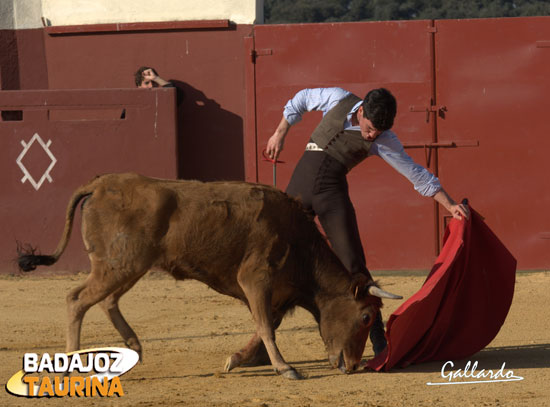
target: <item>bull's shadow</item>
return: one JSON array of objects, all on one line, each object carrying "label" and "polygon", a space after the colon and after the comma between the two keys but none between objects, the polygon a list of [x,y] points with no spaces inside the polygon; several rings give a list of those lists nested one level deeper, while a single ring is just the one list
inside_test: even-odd
[{"label": "bull's shadow", "polygon": [[[532,345],[510,346],[487,348],[467,358],[460,360],[453,360],[454,366],[454,370],[459,369],[463,369],[468,361],[478,361],[478,371],[482,369],[495,371],[501,368],[504,362],[506,364],[505,370],[546,368],[550,367],[550,343]],[[403,368],[394,367],[387,373],[420,373],[441,372],[442,366],[447,361],[436,361],[413,365]]]},{"label": "bull's shadow", "polygon": [[244,180],[244,162],[243,121],[241,117],[234,113],[222,108],[220,104],[213,99],[208,98],[203,92],[184,82],[176,80],[171,80],[178,92],[178,111],[177,115],[178,129],[177,151],[178,173],[178,178],[185,179],[197,179],[203,181],[230,180]]}]

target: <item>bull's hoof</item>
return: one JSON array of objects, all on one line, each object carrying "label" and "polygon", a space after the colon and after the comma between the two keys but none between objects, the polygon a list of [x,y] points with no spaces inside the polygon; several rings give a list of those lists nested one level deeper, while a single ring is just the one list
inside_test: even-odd
[{"label": "bull's hoof", "polygon": [[133,350],[138,353],[140,363],[143,363],[143,357],[141,344],[137,338],[130,338],[129,340],[125,342],[125,344],[129,349]]},{"label": "bull's hoof", "polygon": [[286,369],[281,371],[276,370],[277,373],[284,377],[288,379],[295,380],[301,380],[305,378],[297,372],[294,368],[290,367]]},{"label": "bull's hoof", "polygon": [[240,366],[241,362],[241,359],[238,354],[234,354],[227,358],[225,363],[224,370],[225,372],[229,372],[236,367]]}]

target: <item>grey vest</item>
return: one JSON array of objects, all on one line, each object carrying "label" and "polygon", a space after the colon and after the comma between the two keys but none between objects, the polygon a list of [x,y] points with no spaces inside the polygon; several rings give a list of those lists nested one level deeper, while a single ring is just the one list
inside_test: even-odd
[{"label": "grey vest", "polygon": [[348,114],[355,104],[362,99],[352,94],[350,94],[343,99],[325,115],[312,134],[311,139],[328,154],[346,166],[349,171],[367,157],[372,142],[364,139],[359,131],[352,131],[344,130],[344,125]]}]

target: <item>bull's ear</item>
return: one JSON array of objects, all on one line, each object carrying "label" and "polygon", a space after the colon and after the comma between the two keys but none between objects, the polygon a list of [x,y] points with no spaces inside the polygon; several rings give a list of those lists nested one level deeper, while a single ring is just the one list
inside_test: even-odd
[{"label": "bull's ear", "polygon": [[373,283],[366,275],[359,273],[356,274],[352,275],[352,279],[350,285],[350,291],[354,296],[356,300],[363,298],[367,294],[369,285]]}]

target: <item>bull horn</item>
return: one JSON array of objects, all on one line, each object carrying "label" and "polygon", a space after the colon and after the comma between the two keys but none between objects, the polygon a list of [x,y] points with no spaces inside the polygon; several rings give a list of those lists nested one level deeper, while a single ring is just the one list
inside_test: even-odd
[{"label": "bull horn", "polygon": [[373,285],[369,287],[368,291],[370,295],[375,296],[380,298],[397,299],[402,299],[403,297],[398,295],[387,292],[376,286]]}]

